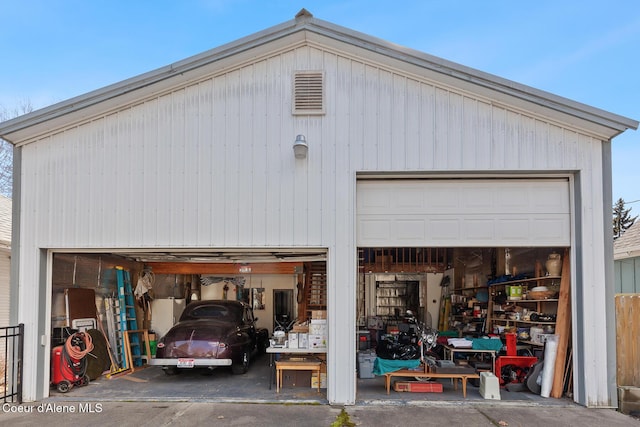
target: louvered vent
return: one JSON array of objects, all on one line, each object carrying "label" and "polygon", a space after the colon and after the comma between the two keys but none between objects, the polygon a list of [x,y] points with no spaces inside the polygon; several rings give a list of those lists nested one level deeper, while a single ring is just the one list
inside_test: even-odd
[{"label": "louvered vent", "polygon": [[297,72],[294,76],[294,93],[293,114],[324,114],[323,91],[323,72]]}]

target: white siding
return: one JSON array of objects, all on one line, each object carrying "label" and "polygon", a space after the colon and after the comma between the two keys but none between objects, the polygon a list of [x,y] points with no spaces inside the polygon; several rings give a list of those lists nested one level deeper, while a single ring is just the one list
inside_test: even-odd
[{"label": "white siding", "polygon": [[10,258],[10,252],[6,250],[0,250],[0,327],[10,326]]},{"label": "white siding", "polygon": [[[578,303],[594,309],[589,320],[595,331],[604,332],[603,298],[604,266],[595,260],[606,259],[601,241],[593,236],[602,228],[602,175],[601,142],[594,136],[481,96],[455,89],[428,78],[397,71],[363,55],[357,60],[317,45],[299,47],[222,71],[212,68],[209,76],[47,136],[23,146],[21,172],[21,244],[20,283],[39,283],[39,248],[308,247],[328,247],[330,363],[328,397],[332,403],[353,403],[355,396],[355,309],[356,305],[355,188],[356,172],[441,172],[474,174],[503,173],[530,175],[552,171],[566,175],[579,172],[581,187],[576,189],[585,200],[580,232],[585,236],[578,256],[590,261],[581,274],[581,285],[589,289]],[[291,116],[291,81],[294,70],[322,70],[325,74],[326,117]],[[26,367],[44,363],[35,359],[40,340],[37,331],[39,304],[26,286],[21,286],[20,316],[30,334],[25,346]],[[603,365],[607,355],[598,348],[595,333],[585,338],[589,369]],[[307,160],[295,160],[291,149],[296,134],[304,134],[310,146]],[[600,404],[603,379],[587,374],[587,392]],[[36,375],[25,370],[25,400],[36,399]]]},{"label": "white siding", "polygon": [[12,200],[4,196],[0,195],[0,326],[10,326],[10,296],[11,288],[10,283],[12,224]]},{"label": "white siding", "polygon": [[[24,147],[23,180],[38,190],[25,195],[24,208],[36,208],[46,233],[38,235],[42,247],[99,247],[317,245],[328,244],[322,239],[320,213],[335,212],[334,192],[336,173],[351,177],[355,171],[535,171],[579,169],[577,140],[597,144],[577,131],[500,107],[492,106],[489,102],[333,54],[309,48],[290,52],[188,86],[61,132]],[[293,117],[290,113],[290,83],[292,71],[309,67],[326,69],[327,117]],[[294,160],[291,147],[297,133],[305,134],[311,147],[308,160]],[[595,164],[585,157],[585,167]]]}]

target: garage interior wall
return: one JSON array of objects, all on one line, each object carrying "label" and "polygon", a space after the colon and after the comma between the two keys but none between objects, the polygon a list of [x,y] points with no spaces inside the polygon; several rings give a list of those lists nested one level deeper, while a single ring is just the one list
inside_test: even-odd
[{"label": "garage interior wall", "polygon": [[[150,296],[154,299],[183,299],[188,303],[195,293],[197,299],[223,299],[222,289],[225,284],[229,286],[228,299],[238,299],[238,288],[235,283],[243,285],[239,292],[245,289],[247,293],[253,289],[261,289],[264,293],[264,307],[253,312],[258,318],[257,326],[274,331],[273,289],[285,289],[296,291],[296,275],[273,274],[224,275],[216,274],[191,275],[183,274],[154,274],[154,281]],[[145,266],[141,263],[133,262],[124,258],[106,254],[54,254],[52,272],[52,297],[51,324],[53,328],[68,326],[66,320],[65,289],[72,288],[94,289],[96,293],[96,303],[104,316],[103,299],[117,294],[115,276],[111,270],[120,265],[129,271],[134,290],[138,279]],[[153,321],[146,320],[146,316],[137,305],[137,312],[141,327],[153,330],[152,325]],[[296,309],[294,305],[292,314],[295,319]]]}]

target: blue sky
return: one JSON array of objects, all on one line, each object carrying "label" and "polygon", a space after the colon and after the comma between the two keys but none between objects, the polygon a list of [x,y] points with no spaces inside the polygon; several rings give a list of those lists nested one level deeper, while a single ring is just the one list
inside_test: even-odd
[{"label": "blue sky", "polygon": [[[433,1],[429,0],[403,1],[347,0],[332,1],[206,0],[157,1],[113,0],[0,0],[0,16],[2,20],[0,83],[0,108],[12,110],[27,101],[38,109],[166,65],[289,20],[304,6],[317,18],[493,74],[636,120],[640,120],[640,8],[637,1],[549,0],[524,1],[504,0]],[[640,131],[629,130],[613,141],[613,198],[627,201],[635,214],[640,213]]]}]

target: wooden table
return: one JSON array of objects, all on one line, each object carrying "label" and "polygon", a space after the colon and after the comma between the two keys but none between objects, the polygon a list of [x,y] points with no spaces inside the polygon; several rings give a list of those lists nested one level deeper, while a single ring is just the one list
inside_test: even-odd
[{"label": "wooden table", "polygon": [[[270,374],[269,389],[271,389],[273,383],[276,378],[276,367],[274,361],[275,355],[282,354],[290,355],[321,354],[327,354],[327,348],[295,348],[273,347],[268,347],[265,352],[270,355],[270,359],[269,363],[270,369]],[[321,379],[319,375],[318,381],[321,382]]]},{"label": "wooden table", "polygon": [[495,372],[495,368],[496,356],[497,351],[495,350],[476,349],[463,347],[464,348],[455,347],[444,344],[443,347],[445,351],[445,359],[448,353],[449,359],[453,362],[455,353],[481,353],[490,354],[492,361],[492,372]]},{"label": "wooden table", "polygon": [[275,362],[276,368],[276,389],[277,393],[279,393],[283,380],[283,372],[287,370],[307,370],[318,373],[317,391],[320,392],[321,384],[321,378],[320,374],[321,370],[321,361],[301,361],[284,360]]}]

